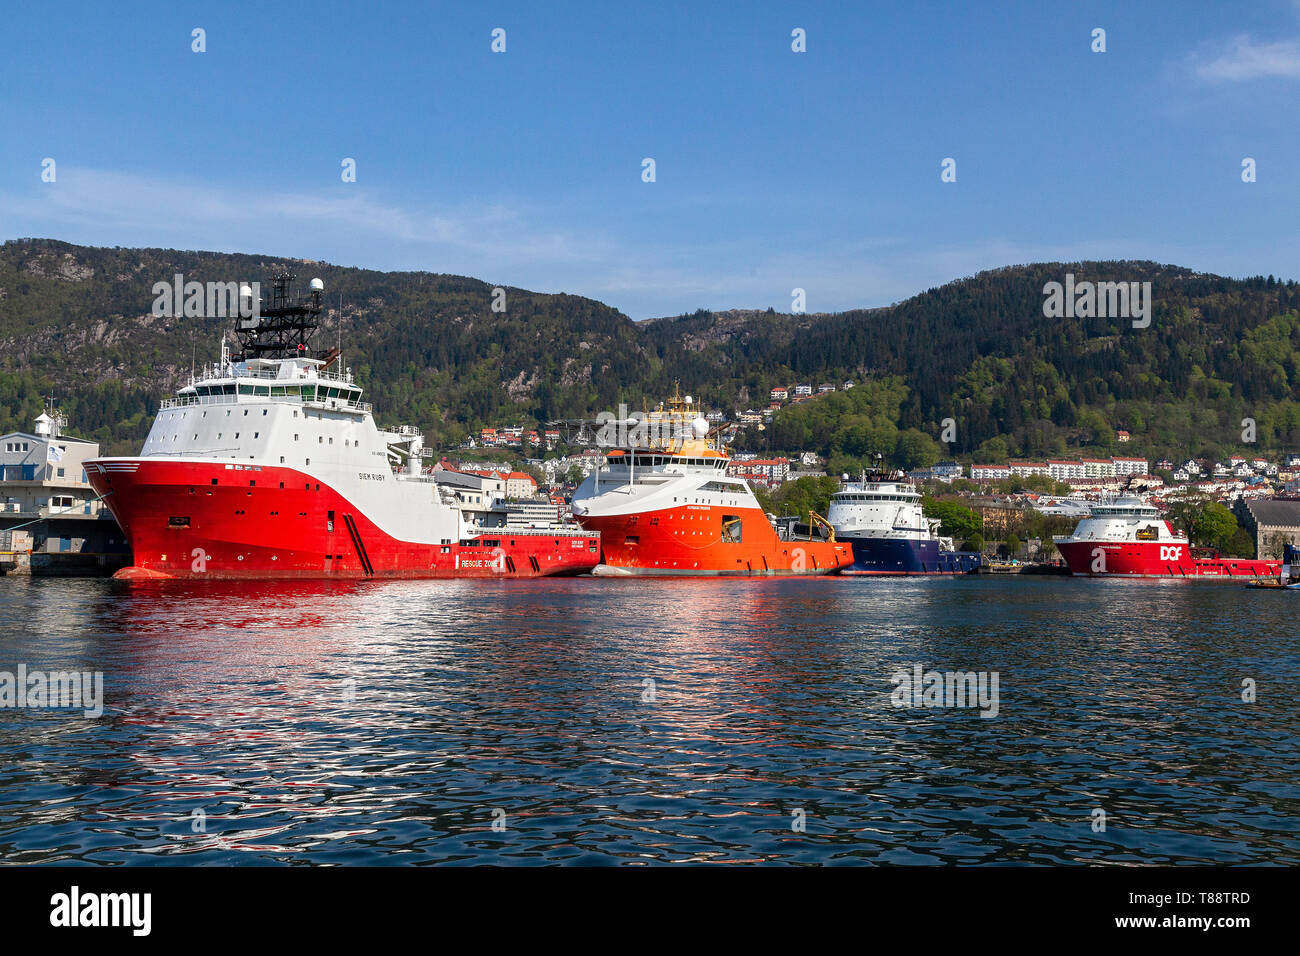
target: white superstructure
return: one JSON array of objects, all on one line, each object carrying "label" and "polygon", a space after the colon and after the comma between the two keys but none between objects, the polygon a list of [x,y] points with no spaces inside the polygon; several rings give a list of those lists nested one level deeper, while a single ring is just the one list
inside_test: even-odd
[{"label": "white superstructure", "polygon": [[935,537],[940,521],[924,518],[921,502],[922,496],[908,483],[897,481],[863,481],[845,482],[840,491],[832,495],[827,517],[840,538],[875,538],[901,540],[928,540]]},{"label": "white superstructure", "polygon": [[1092,506],[1090,516],[1081,520],[1071,536],[1056,536],[1055,542],[1128,542],[1137,541],[1187,545],[1187,536],[1173,532],[1168,522],[1162,519],[1158,510],[1138,497],[1126,496]]}]

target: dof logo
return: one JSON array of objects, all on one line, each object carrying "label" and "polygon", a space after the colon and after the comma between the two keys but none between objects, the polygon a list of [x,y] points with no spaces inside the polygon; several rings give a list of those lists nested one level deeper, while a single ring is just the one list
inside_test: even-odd
[{"label": "dof logo", "polygon": [[1182,546],[1160,546],[1160,560],[1165,561],[1177,561],[1181,559]]}]

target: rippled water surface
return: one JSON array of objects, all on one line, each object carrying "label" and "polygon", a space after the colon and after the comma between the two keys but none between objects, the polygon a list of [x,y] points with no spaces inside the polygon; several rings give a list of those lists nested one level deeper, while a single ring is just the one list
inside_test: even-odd
[{"label": "rippled water surface", "polygon": [[[1035,863],[1300,862],[1298,593],[1252,592],[1233,584],[979,578],[947,580],[611,580],[125,585],[109,581],[0,579],[0,669],[102,670],[107,707],[97,720],[70,711],[0,709],[0,860],[18,862],[170,864],[367,863]],[[972,709],[907,709],[891,705],[892,673],[919,663],[926,668],[999,672],[1000,714],[988,720]],[[1242,681],[1255,681],[1257,701],[1242,702]],[[1095,809],[1106,812],[1105,832],[1094,832]]]}]

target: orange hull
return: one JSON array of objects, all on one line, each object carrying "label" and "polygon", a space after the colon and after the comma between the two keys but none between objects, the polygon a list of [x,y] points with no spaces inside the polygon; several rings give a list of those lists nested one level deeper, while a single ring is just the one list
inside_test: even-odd
[{"label": "orange hull", "polygon": [[[853,563],[852,549],[847,543],[816,541],[782,541],[761,510],[688,505],[631,515],[577,516],[578,523],[586,530],[601,532],[603,564],[629,573],[655,575],[812,575],[836,573]],[[724,540],[723,513],[740,518],[739,541]]]}]

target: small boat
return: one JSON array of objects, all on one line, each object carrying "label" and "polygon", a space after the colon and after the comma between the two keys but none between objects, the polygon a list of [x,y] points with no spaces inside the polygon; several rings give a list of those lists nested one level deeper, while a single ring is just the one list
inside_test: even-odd
[{"label": "small boat", "polygon": [[1300,589],[1300,547],[1288,543],[1284,548],[1284,555],[1278,578],[1257,578],[1249,582],[1246,587],[1264,589]]}]

